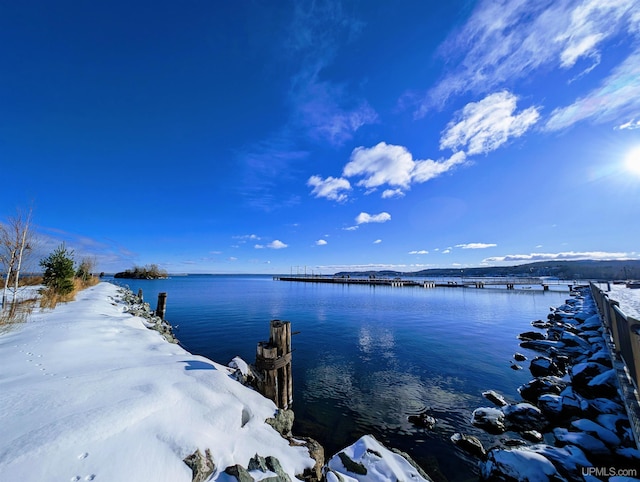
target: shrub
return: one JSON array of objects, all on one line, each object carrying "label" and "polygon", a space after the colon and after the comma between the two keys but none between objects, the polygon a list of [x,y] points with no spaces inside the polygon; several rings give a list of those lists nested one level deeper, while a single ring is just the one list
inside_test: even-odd
[{"label": "shrub", "polygon": [[74,267],[73,252],[67,250],[63,243],[59,246],[46,258],[40,261],[40,266],[44,268],[43,279],[43,284],[56,295],[64,296],[74,292],[74,284],[73,280],[75,272]]}]

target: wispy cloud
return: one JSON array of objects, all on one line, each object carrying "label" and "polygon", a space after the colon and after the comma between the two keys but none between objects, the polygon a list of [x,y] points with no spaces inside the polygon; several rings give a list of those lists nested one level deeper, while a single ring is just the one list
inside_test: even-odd
[{"label": "wispy cloud", "polygon": [[322,239],[318,240],[315,243],[316,246],[323,246],[328,244],[328,242],[326,240]]},{"label": "wispy cloud", "polygon": [[376,223],[383,223],[391,220],[391,215],[386,212],[382,212],[378,214],[373,215],[365,212],[361,212],[355,219],[357,224]]},{"label": "wispy cloud", "polygon": [[382,239],[377,239],[372,243],[375,244],[380,244],[382,243]]},{"label": "wispy cloud", "polygon": [[[636,115],[640,109],[640,52],[636,52],[628,57],[606,78],[598,88],[592,91],[584,97],[578,99],[571,105],[554,110],[545,125],[546,130],[555,131],[569,127],[580,121],[589,120],[596,123],[609,122],[618,122],[622,119],[629,119]],[[636,128],[640,123],[627,122],[618,128]]]},{"label": "wispy cloud", "polygon": [[415,112],[416,117],[422,117],[432,108],[442,108],[450,97],[467,92],[486,93],[528,76],[534,71],[541,68],[557,68],[566,70],[574,67],[581,58],[590,60],[589,70],[600,62],[602,43],[625,30],[638,34],[637,0],[617,0],[604,2],[600,0],[550,0],[535,2],[524,0],[485,0],[480,2],[465,25],[451,36],[442,46],[439,53],[452,67],[448,74],[422,97]]},{"label": "wispy cloud", "polygon": [[570,252],[546,253],[517,254],[485,258],[483,261],[488,263],[497,262],[532,261],[559,260],[575,260],[586,259],[605,260],[628,259],[635,259],[639,257],[634,253],[593,251],[591,252],[578,252],[568,251]]},{"label": "wispy cloud", "polygon": [[324,180],[320,176],[314,175],[309,178],[306,185],[313,187],[312,194],[316,197],[322,197],[339,202],[344,202],[348,197],[344,191],[348,191],[352,189],[349,181],[342,178],[335,178],[330,176]]},{"label": "wispy cloud", "polygon": [[429,251],[425,250],[415,250],[411,251],[407,254],[414,255],[420,255],[429,254]]},{"label": "wispy cloud", "polygon": [[538,121],[540,116],[537,107],[530,107],[516,114],[517,97],[506,90],[489,95],[480,101],[467,104],[448,125],[442,135],[440,142],[440,149],[449,148],[455,150],[464,149],[468,155],[482,154],[487,153],[496,149],[512,137],[519,137]]},{"label": "wispy cloud", "polygon": [[459,244],[455,246],[455,247],[463,249],[484,249],[494,247],[498,246],[496,245],[498,244],[488,243],[467,243],[465,244]]}]

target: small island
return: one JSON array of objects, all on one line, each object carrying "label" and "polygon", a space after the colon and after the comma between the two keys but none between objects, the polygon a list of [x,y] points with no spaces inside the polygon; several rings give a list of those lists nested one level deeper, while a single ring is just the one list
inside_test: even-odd
[{"label": "small island", "polygon": [[167,271],[158,267],[155,263],[141,267],[136,265],[132,268],[115,274],[113,278],[138,279],[145,279],[149,280],[154,279],[167,279],[168,275]]}]

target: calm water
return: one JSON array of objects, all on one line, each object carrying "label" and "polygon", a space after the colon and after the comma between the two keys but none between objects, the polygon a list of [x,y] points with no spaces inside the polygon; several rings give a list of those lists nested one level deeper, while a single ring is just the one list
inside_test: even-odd
[{"label": "calm water", "polygon": [[[323,444],[329,456],[366,433],[371,433],[384,443],[407,452],[425,467],[436,467],[450,481],[477,480],[475,461],[455,448],[448,438],[456,431],[471,433],[488,442],[493,439],[469,425],[470,413],[477,407],[491,405],[480,395],[483,390],[494,389],[513,399],[518,399],[517,387],[531,378],[527,370],[515,371],[509,367],[514,351],[536,356],[519,347],[516,335],[530,328],[530,321],[546,317],[550,307],[562,304],[569,292],[552,291],[457,288],[403,288],[321,284],[275,281],[269,276],[196,275],[155,281],[125,280],[134,292],[141,288],[154,309],[158,291],[168,292],[166,317],[177,329],[176,334],[186,349],[225,364],[237,355],[250,362],[254,362],[256,342],[269,338],[269,321],[274,318],[291,321],[293,331],[301,332],[293,337],[294,409],[296,416],[295,434],[314,437]],[[406,421],[408,416],[426,410],[438,420],[432,431],[416,428]]]}]

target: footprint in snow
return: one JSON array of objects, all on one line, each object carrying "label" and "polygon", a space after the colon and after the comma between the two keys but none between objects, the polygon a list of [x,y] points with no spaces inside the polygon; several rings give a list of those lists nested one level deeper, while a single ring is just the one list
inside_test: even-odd
[{"label": "footprint in snow", "polygon": [[86,481],[90,481],[94,480],[96,476],[94,475],[96,474],[90,474],[92,475],[87,475],[85,478]]},{"label": "footprint in snow", "polygon": [[75,476],[71,478],[71,482],[77,482],[82,478],[79,476]]},{"label": "footprint in snow", "polygon": [[81,454],[78,457],[79,461],[80,460],[87,458],[89,454],[87,453],[89,452],[85,452]]}]

